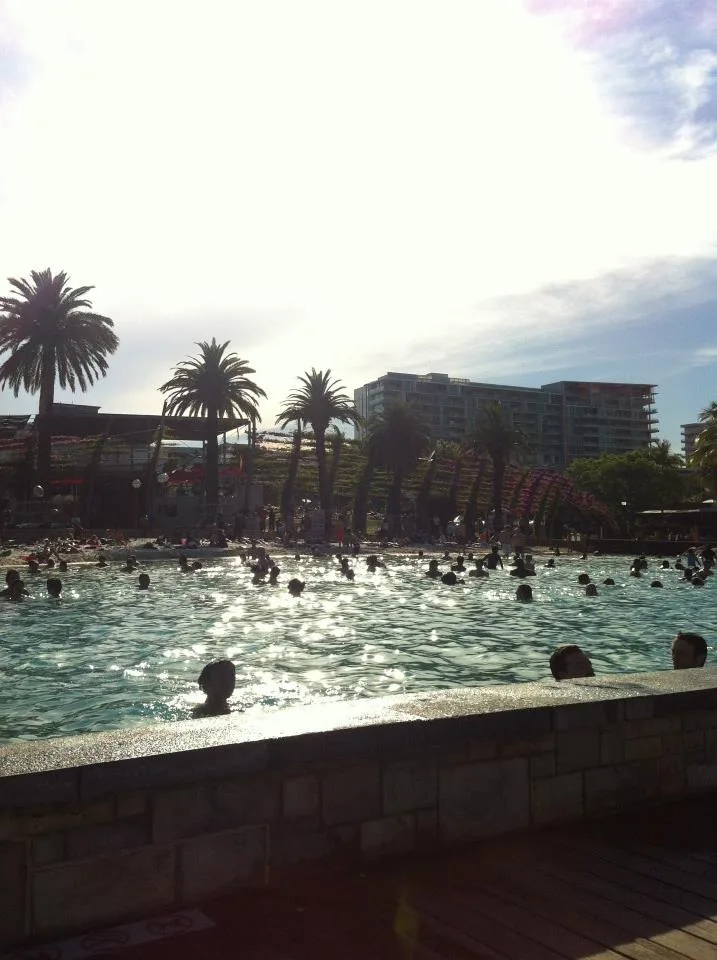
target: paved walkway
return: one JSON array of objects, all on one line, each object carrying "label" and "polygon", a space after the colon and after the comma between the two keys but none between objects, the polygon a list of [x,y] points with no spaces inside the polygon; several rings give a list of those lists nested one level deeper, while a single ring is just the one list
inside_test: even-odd
[{"label": "paved walkway", "polygon": [[717,795],[634,816],[617,818],[478,844],[459,852],[376,867],[348,876],[306,878],[289,889],[235,894],[200,905],[199,915],[214,924],[203,929],[123,950],[123,960],[373,960],[576,960],[581,957],[596,960],[717,960]]}]

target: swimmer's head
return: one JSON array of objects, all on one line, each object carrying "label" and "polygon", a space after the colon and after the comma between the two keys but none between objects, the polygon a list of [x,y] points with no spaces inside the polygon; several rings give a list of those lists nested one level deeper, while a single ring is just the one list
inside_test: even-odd
[{"label": "swimmer's head", "polygon": [[517,587],[515,599],[520,602],[525,603],[531,602],[533,599],[533,594],[531,586],[528,584],[522,583]]},{"label": "swimmer's head", "polygon": [[593,583],[588,583],[585,588],[585,596],[597,596],[598,594],[597,586]]},{"label": "swimmer's head", "polygon": [[150,576],[146,573],[141,573],[138,578],[138,589],[145,590],[149,589],[150,583]]},{"label": "swimmer's head", "polygon": [[653,588],[662,588],[663,586],[662,582],[659,580],[653,580],[650,585]]},{"label": "swimmer's head", "polygon": [[680,669],[699,668],[704,666],[707,655],[707,647],[705,639],[699,634],[678,632],[672,643],[672,652],[673,669]]},{"label": "swimmer's head", "polygon": [[450,571],[444,574],[441,578],[442,583],[449,585],[457,585],[457,578],[454,572]]},{"label": "swimmer's head", "polygon": [[578,575],[578,583],[582,585],[586,585],[590,582],[590,578],[588,574],[583,572]]},{"label": "swimmer's head", "polygon": [[575,644],[560,646],[555,650],[550,659],[550,669],[555,680],[561,680],[590,677],[594,677],[594,671],[589,657]]},{"label": "swimmer's head", "polygon": [[52,577],[47,580],[46,585],[48,595],[52,597],[58,598],[61,596],[62,588],[62,583],[60,579],[56,577]]},{"label": "swimmer's head", "polygon": [[295,597],[299,597],[303,591],[305,587],[305,582],[300,581],[298,578],[292,578],[288,584],[288,591],[291,595]]},{"label": "swimmer's head", "polygon": [[8,585],[9,587],[12,583],[21,579],[18,570],[11,568],[6,571],[5,579],[7,587]]},{"label": "swimmer's head", "polygon": [[198,685],[207,698],[207,706],[220,708],[226,706],[226,702],[234,691],[236,680],[236,668],[232,661],[225,659],[209,663],[203,668],[198,678]]},{"label": "swimmer's head", "polygon": [[615,582],[613,578],[609,577],[608,577],[603,580],[603,585],[610,586],[614,586]]}]

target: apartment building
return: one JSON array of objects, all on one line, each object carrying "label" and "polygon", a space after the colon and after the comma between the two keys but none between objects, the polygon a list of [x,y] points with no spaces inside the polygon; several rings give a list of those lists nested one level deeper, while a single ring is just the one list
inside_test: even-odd
[{"label": "apartment building", "polygon": [[700,422],[695,423],[681,424],[682,454],[688,462],[694,452],[698,436],[705,428],[705,424]]},{"label": "apartment building", "polygon": [[385,410],[395,401],[412,405],[429,425],[434,438],[461,442],[476,425],[486,404],[497,402],[509,413],[514,425],[527,435],[530,446],[529,463],[561,470],[576,458],[597,456],[604,453],[623,453],[649,445],[657,428],[654,385],[563,381],[536,387],[524,387],[479,383],[438,373],[424,375],[389,372],[384,376],[355,390],[354,399],[359,414],[366,419]]}]

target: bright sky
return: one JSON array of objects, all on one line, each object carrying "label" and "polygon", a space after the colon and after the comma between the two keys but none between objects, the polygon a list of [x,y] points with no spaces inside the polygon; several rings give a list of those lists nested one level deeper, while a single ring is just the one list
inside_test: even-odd
[{"label": "bright sky", "polygon": [[[717,396],[717,4],[695,0],[241,0],[176,0],[0,0],[0,279],[47,267],[68,270],[75,285],[93,283],[95,309],[113,318],[122,343],[106,379],[84,399],[110,410],[150,413],[161,405],[156,388],[200,338],[229,339],[270,395],[261,412],[268,427],[303,369],[328,366],[351,389],[390,370],[437,371],[492,382],[539,384],[558,379],[634,380],[657,383],[661,434],[679,445],[679,427]],[[0,412],[36,410],[36,399],[3,394]]]}]

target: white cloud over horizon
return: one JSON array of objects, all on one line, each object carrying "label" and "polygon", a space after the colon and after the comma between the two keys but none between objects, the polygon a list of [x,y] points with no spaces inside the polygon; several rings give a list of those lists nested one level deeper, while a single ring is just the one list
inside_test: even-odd
[{"label": "white cloud over horizon", "polygon": [[[592,341],[710,297],[700,268],[717,256],[717,155],[711,148],[709,106],[714,59],[710,23],[670,28],[668,4],[650,2],[653,19],[627,18],[615,0],[594,0],[603,18],[566,22],[568,3],[508,0],[365,0],[360,4],[323,0],[180,4],[76,0],[0,0],[0,219],[0,277],[26,274],[33,268],[67,269],[75,283],[95,283],[95,309],[114,318],[123,344],[106,379],[87,400],[135,412],[158,406],[157,386],[199,338],[230,339],[270,395],[263,421],[271,423],[296,374],[310,366],[329,367],[351,388],[393,369],[442,372],[504,382],[556,371],[603,370],[602,379],[630,379],[627,357]],[[654,135],[637,138],[631,132],[665,76],[674,92],[672,113],[651,113]],[[710,359],[698,341],[683,354]],[[669,371],[654,342],[656,370]],[[696,413],[712,396],[690,397]]]}]

